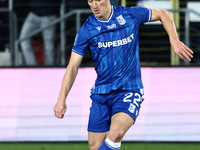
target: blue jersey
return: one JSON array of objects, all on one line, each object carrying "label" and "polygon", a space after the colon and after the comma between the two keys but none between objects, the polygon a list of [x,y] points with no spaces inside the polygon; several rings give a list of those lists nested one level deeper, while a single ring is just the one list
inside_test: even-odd
[{"label": "blue jersey", "polygon": [[94,87],[92,89],[91,93],[104,94],[109,93],[113,90],[131,90],[144,88],[141,79],[141,71],[139,53],[139,25],[144,22],[147,22],[151,20],[151,9],[146,8],[142,7],[126,7],[120,6],[116,8],[112,6],[112,10],[108,20],[99,20],[94,14],[88,18],[81,28],[78,32],[73,46],[72,51],[78,54],[82,55],[86,54],[88,50],[91,52],[95,66],[97,77]]}]

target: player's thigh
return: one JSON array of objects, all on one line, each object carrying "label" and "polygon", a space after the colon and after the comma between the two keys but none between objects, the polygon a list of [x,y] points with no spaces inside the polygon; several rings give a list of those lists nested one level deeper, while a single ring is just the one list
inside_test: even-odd
[{"label": "player's thigh", "polygon": [[111,141],[116,142],[120,142],[124,136],[125,134],[128,130],[134,123],[134,120],[130,115],[123,112],[117,112],[119,113],[115,113],[112,117],[111,122],[111,126],[110,130],[108,134],[108,137]]},{"label": "player's thigh", "polygon": [[88,141],[90,149],[91,150],[97,150],[104,141],[106,139],[107,133],[107,132],[98,133],[94,132],[88,132]]}]

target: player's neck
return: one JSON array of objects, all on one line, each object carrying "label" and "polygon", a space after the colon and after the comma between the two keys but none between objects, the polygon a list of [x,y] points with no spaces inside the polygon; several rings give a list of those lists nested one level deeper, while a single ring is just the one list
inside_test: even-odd
[{"label": "player's neck", "polygon": [[109,16],[110,17],[112,10],[112,6],[110,4],[107,9],[106,8],[104,12],[100,17],[99,15],[98,19],[103,20],[108,20]]}]

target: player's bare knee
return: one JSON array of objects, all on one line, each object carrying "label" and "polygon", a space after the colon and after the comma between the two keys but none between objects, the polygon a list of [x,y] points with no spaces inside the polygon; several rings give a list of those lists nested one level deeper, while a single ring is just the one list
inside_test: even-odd
[{"label": "player's bare knee", "polygon": [[93,144],[89,143],[89,149],[92,150],[96,150],[95,147],[96,149],[95,144]]},{"label": "player's bare knee", "polygon": [[95,141],[93,140],[89,140],[88,143],[90,148],[93,147],[94,147],[95,143]]},{"label": "player's bare knee", "polygon": [[97,150],[98,148],[102,143],[98,143],[100,142],[93,140],[91,140],[88,142],[90,150]]},{"label": "player's bare knee", "polygon": [[112,131],[111,130],[108,136],[109,139],[113,142],[120,142],[122,139],[125,133],[125,130],[123,129],[116,129]]}]

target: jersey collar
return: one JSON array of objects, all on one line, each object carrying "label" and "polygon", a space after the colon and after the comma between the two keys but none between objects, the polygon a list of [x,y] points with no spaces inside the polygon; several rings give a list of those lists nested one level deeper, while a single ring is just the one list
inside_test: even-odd
[{"label": "jersey collar", "polygon": [[111,4],[111,13],[108,19],[107,20],[103,20],[99,19],[94,15],[96,19],[100,22],[109,22],[113,15],[114,11],[114,8]]}]

